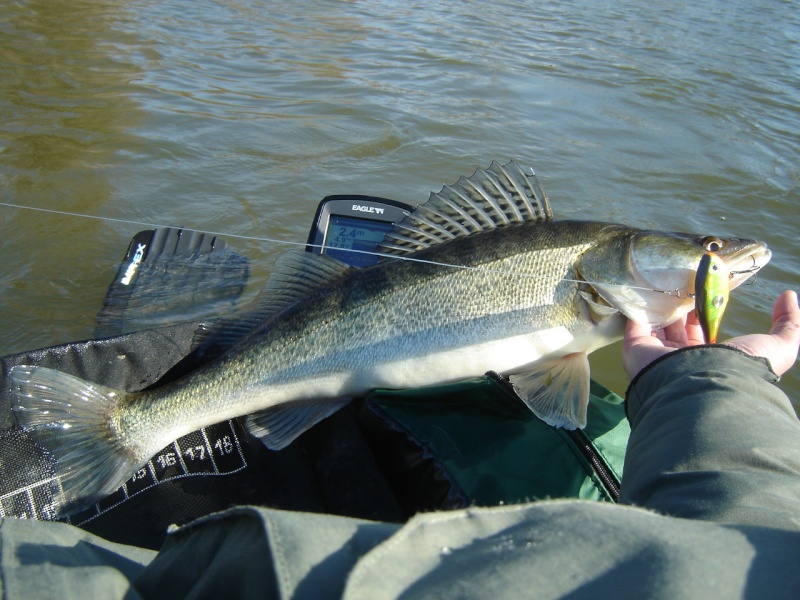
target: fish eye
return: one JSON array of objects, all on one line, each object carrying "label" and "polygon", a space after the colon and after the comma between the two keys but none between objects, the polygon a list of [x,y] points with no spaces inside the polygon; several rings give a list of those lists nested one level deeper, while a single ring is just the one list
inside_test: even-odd
[{"label": "fish eye", "polygon": [[707,251],[712,252],[716,252],[722,249],[724,245],[724,241],[717,237],[708,236],[702,239],[701,244]]}]

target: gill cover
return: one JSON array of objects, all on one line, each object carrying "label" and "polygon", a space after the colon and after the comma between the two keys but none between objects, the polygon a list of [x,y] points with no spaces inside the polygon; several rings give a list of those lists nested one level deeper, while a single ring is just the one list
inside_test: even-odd
[{"label": "gill cover", "polygon": [[[578,261],[578,272],[606,302],[629,318],[641,323],[659,326],[671,323],[690,311],[694,303],[687,295],[693,291],[694,278],[698,263],[705,250],[696,236],[686,234],[640,230],[610,226],[607,237],[585,252]],[[682,292],[678,294],[663,293],[673,291]]]}]

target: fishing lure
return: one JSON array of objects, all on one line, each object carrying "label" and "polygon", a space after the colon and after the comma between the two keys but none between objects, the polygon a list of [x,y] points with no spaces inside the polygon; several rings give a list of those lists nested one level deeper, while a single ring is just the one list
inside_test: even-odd
[{"label": "fishing lure", "polygon": [[706,343],[716,343],[722,317],[728,303],[731,273],[723,260],[713,252],[706,252],[701,259],[698,266],[695,279],[695,303],[696,313],[702,329]]}]

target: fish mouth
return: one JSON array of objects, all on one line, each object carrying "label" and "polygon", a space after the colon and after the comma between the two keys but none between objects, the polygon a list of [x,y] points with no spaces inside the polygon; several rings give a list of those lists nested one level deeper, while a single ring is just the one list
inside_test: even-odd
[{"label": "fish mouth", "polygon": [[731,277],[730,282],[730,289],[734,289],[746,281],[753,276],[771,260],[771,252],[767,247],[765,243],[758,241],[751,241],[746,246],[733,253],[726,256],[726,252],[719,255],[726,261]]}]

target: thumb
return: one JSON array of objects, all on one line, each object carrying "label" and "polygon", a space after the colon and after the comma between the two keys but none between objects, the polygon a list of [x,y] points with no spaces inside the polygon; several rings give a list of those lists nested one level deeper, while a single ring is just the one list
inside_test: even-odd
[{"label": "thumb", "polygon": [[773,369],[779,374],[789,370],[797,360],[798,350],[800,346],[800,309],[796,292],[789,290],[780,295],[775,304],[773,312],[773,323],[769,333],[787,347],[786,351],[778,357],[773,357]]},{"label": "thumb", "polygon": [[746,335],[729,340],[725,343],[736,347],[753,356],[761,356],[767,358],[776,374],[781,375],[790,369],[796,361],[800,344],[800,308],[798,304],[797,295],[794,291],[788,290],[781,294],[775,302],[773,310],[773,322],[768,335],[760,334],[754,334]]},{"label": "thumb", "polygon": [[800,344],[800,309],[796,292],[791,290],[787,290],[780,295],[775,303],[773,311],[773,323],[769,333],[776,336],[788,343],[797,345]]}]

